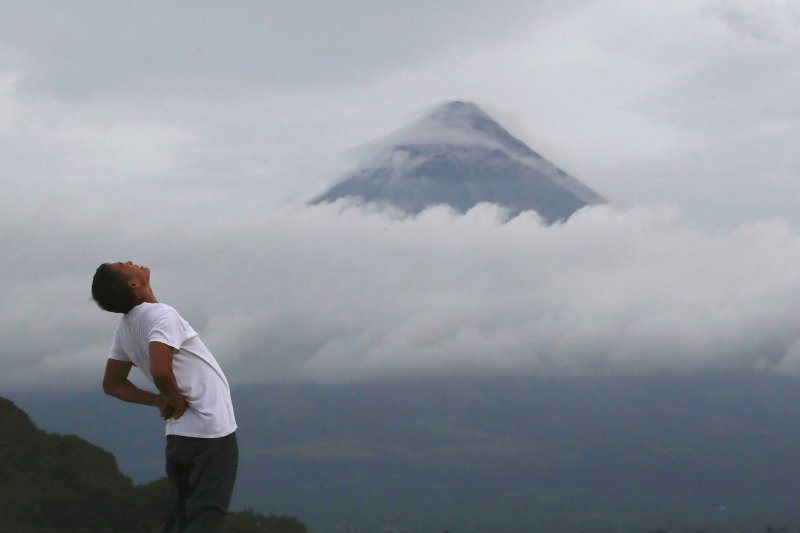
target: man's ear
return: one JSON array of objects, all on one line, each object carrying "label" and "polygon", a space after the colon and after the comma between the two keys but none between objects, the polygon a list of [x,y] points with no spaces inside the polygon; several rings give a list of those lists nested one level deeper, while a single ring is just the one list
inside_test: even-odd
[{"label": "man's ear", "polygon": [[138,282],[134,279],[128,279],[126,283],[129,288],[136,288],[139,286]]}]

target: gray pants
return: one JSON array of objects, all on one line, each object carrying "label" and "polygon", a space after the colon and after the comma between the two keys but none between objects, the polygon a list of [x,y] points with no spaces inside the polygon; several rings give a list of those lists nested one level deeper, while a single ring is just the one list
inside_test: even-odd
[{"label": "gray pants", "polygon": [[218,438],[199,438],[171,435],[167,435],[166,456],[166,471],[169,484],[168,516],[161,533],[205,533],[213,531],[224,518],[228,509],[235,480],[238,463],[238,447],[235,432],[227,436]]}]

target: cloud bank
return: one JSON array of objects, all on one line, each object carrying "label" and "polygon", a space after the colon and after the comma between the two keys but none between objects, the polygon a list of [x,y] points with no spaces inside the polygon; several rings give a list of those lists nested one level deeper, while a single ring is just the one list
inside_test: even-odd
[{"label": "cloud bank", "polygon": [[[565,224],[546,226],[531,212],[505,222],[502,210],[483,204],[461,217],[442,207],[430,209],[414,219],[342,204],[274,210],[255,221],[250,217],[221,219],[213,231],[194,232],[191,222],[174,221],[168,236],[162,226],[127,235],[112,226],[103,231],[120,234],[117,253],[128,250],[131,258],[151,266],[157,296],[181,310],[221,360],[234,384],[295,379],[331,382],[439,375],[523,375],[554,376],[713,372],[800,372],[800,280],[794,270],[800,262],[800,233],[782,220],[769,220],[717,234],[685,226],[678,212],[668,208],[638,208],[622,212],[606,205],[582,209]],[[44,385],[85,386],[98,379],[117,316],[101,312],[88,298],[91,273],[101,260],[128,259],[127,255],[101,258],[84,237],[88,228],[71,227],[54,247],[18,248],[7,266],[29,272],[15,288],[0,320],[5,344],[0,383],[3,387]],[[62,261],[62,250],[84,243],[85,259]]]}]

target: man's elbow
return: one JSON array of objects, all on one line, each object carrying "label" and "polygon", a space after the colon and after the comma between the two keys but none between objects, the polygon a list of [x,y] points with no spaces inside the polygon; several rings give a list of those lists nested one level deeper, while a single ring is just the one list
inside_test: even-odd
[{"label": "man's elbow", "polygon": [[112,396],[116,396],[116,391],[119,384],[105,380],[103,380],[102,385],[102,389],[105,394]]}]

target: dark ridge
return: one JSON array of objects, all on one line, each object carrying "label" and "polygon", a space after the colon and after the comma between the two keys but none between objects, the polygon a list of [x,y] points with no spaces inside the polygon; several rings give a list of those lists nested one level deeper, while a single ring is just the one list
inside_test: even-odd
[{"label": "dark ridge", "polygon": [[[164,515],[167,485],[164,479],[137,486],[118,469],[116,460],[112,454],[74,435],[60,435],[43,431],[37,428],[26,413],[9,400],[0,396],[0,530],[18,533],[127,533],[156,531]],[[252,532],[275,533],[309,533],[304,525],[290,517],[267,517],[248,511],[230,514],[219,533]],[[64,409],[63,404],[53,404],[52,410]]]}]

